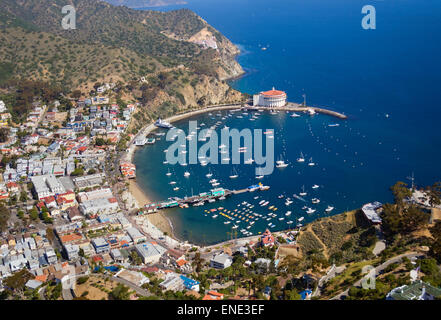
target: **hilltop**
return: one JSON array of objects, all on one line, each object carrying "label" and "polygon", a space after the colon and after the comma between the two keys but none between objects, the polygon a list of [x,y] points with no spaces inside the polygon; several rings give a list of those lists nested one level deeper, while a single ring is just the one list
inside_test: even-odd
[{"label": "hilltop", "polygon": [[[234,58],[240,52],[230,41],[193,12],[185,9],[167,12],[147,11],[138,11],[122,6],[116,6],[97,0],[75,0],[71,1],[77,12],[77,30],[63,30],[60,26],[63,15],[60,10],[66,3],[60,0],[53,1],[41,0],[5,0],[0,3],[0,36],[2,40],[0,46],[1,54],[0,63],[14,65],[11,77],[38,79],[46,79],[66,85],[73,89],[82,84],[108,80],[110,76],[115,79],[127,81],[147,76],[162,69],[183,65],[190,71],[220,80],[237,76],[244,71]],[[188,40],[203,30],[216,39],[217,49],[205,48]]]}]

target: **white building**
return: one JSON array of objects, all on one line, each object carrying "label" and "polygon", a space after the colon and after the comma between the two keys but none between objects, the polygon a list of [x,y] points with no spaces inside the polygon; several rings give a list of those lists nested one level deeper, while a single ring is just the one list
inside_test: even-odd
[{"label": "white building", "polygon": [[231,265],[233,261],[232,257],[225,253],[220,253],[222,254],[215,255],[210,261],[210,267],[220,269],[224,269],[230,266],[232,266]]},{"label": "white building", "polygon": [[35,190],[39,199],[50,196],[54,196],[56,194],[64,193],[65,191],[63,186],[54,175],[50,174],[51,175],[34,176],[30,178],[32,182]]},{"label": "white building", "polygon": [[87,192],[82,192],[78,193],[78,197],[80,201],[81,202],[99,199],[102,198],[112,198],[113,196],[112,192],[110,188],[106,188],[102,189],[99,189]]},{"label": "white building", "polygon": [[107,213],[111,213],[117,211],[119,208],[116,198],[102,198],[98,199],[90,200],[85,201],[80,204],[79,209],[84,215],[91,215]]},{"label": "white building", "polygon": [[0,101],[0,113],[2,113],[6,111],[6,107],[4,102],[1,100]]},{"label": "white building", "polygon": [[269,91],[261,92],[257,95],[253,95],[253,106],[270,107],[282,107],[286,105],[287,96],[285,92],[277,90],[273,87],[273,89]]},{"label": "white building", "polygon": [[381,219],[380,214],[382,211],[382,205],[381,203],[376,201],[376,202],[366,204],[362,207],[362,211],[366,217],[371,223],[376,224],[381,224],[382,220]]},{"label": "white building", "polygon": [[137,252],[143,260],[144,264],[151,263],[151,264],[158,263],[161,257],[167,250],[163,247],[155,243],[144,243],[140,244],[134,245]]}]

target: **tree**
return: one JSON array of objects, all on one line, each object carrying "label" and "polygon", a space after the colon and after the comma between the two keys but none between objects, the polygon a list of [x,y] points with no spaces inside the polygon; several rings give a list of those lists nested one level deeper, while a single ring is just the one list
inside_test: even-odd
[{"label": "tree", "polygon": [[404,210],[401,221],[401,231],[405,233],[410,233],[419,229],[426,223],[428,222],[428,215],[424,213],[424,212],[414,205],[411,205],[410,207]]},{"label": "tree", "polygon": [[434,226],[430,228],[430,231],[433,237],[433,240],[430,247],[430,253],[440,264],[441,262],[441,221],[437,221]]},{"label": "tree", "polygon": [[398,211],[401,215],[401,212],[404,206],[404,201],[405,199],[410,197],[412,194],[411,190],[409,189],[406,183],[399,181],[395,184],[395,185],[391,187],[391,191],[392,191],[394,197],[394,201],[398,208]]},{"label": "tree", "polygon": [[27,194],[25,191],[22,191],[20,194],[20,198],[19,200],[24,203],[25,201],[26,203],[28,199]]},{"label": "tree", "polygon": [[433,186],[428,186],[425,191],[429,199],[428,198],[430,206],[433,207],[441,204],[441,182],[437,182],[432,185]]},{"label": "tree", "polygon": [[290,290],[285,290],[285,300],[301,300],[301,297],[299,293],[294,289]]},{"label": "tree", "polygon": [[25,285],[27,281],[34,278],[34,276],[26,269],[22,269],[11,276],[5,279],[4,282],[5,286],[10,290],[19,294],[22,294],[25,288]]},{"label": "tree", "polygon": [[121,284],[119,284],[111,291],[110,295],[112,299],[117,300],[128,300],[130,296],[129,288]]},{"label": "tree", "polygon": [[9,137],[9,135],[10,129],[6,127],[2,127],[4,128],[0,128],[0,142],[3,143],[7,141]]},{"label": "tree", "polygon": [[7,224],[10,217],[10,213],[6,206],[5,206],[2,204],[0,204],[0,231],[4,231],[6,230],[8,226]]},{"label": "tree", "polygon": [[32,208],[29,213],[30,214],[30,218],[33,220],[37,220],[39,215],[37,210],[36,208]]}]

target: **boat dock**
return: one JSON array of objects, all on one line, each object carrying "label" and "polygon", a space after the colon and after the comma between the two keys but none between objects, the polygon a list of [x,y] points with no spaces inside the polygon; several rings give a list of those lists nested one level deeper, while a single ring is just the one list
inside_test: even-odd
[{"label": "boat dock", "polygon": [[166,201],[155,203],[147,204],[145,205],[146,213],[150,213],[155,212],[158,210],[176,207],[184,208],[188,208],[190,206],[201,206],[205,204],[211,200],[223,200],[232,195],[242,194],[248,192],[253,192],[257,190],[262,191],[268,190],[270,188],[268,186],[258,185],[254,185],[247,188],[242,189],[238,190],[230,190],[221,188],[213,189],[209,192],[204,192],[194,196],[181,198],[175,197],[170,198]]},{"label": "boat dock", "polygon": [[282,111],[301,112],[310,112],[312,109],[315,113],[319,113],[328,115],[336,117],[340,119],[347,119],[347,116],[345,114],[334,111],[327,109],[302,105],[297,103],[287,102],[286,106],[281,107],[267,108],[268,107],[252,106],[248,105],[247,104],[246,109],[251,110],[261,110],[259,109],[268,110],[278,110]]}]

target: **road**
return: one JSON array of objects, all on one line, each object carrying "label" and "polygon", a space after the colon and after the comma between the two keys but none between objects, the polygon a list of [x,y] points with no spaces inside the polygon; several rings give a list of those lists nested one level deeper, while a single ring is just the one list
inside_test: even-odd
[{"label": "road", "polygon": [[[84,276],[93,276],[98,277],[105,278],[108,276],[99,274],[87,275],[82,274],[80,275],[76,275],[70,278],[72,280],[70,281],[67,280],[63,281],[63,285],[62,294],[63,300],[73,300],[74,297],[72,293],[72,286],[76,283],[76,279],[79,277]],[[116,277],[112,276],[114,277],[110,277],[112,280],[116,282],[124,285],[135,291],[138,295],[145,296],[151,296],[152,294],[148,291],[126,280]]]},{"label": "road", "polygon": [[326,275],[321,278],[320,279],[317,286],[316,290],[313,292],[312,297],[320,296],[321,294],[321,289],[325,283],[336,276],[336,274],[342,272],[342,269],[343,271],[345,267],[336,267],[334,263]]},{"label": "road", "polygon": [[151,296],[152,294],[148,291],[128,281],[127,280],[116,277],[112,277],[112,281],[113,280],[128,287],[133,290],[139,295],[144,296]]},{"label": "road", "polygon": [[[411,253],[407,253],[399,255],[388,260],[375,268],[376,276],[388,266],[391,264],[399,262],[405,257],[409,258],[424,256],[423,254],[415,252],[409,252]],[[330,299],[331,300],[341,300],[343,296],[347,296],[349,291],[350,287],[348,289],[344,291]],[[353,284],[352,286],[357,287],[361,286],[362,280],[363,282],[363,278]]]}]

